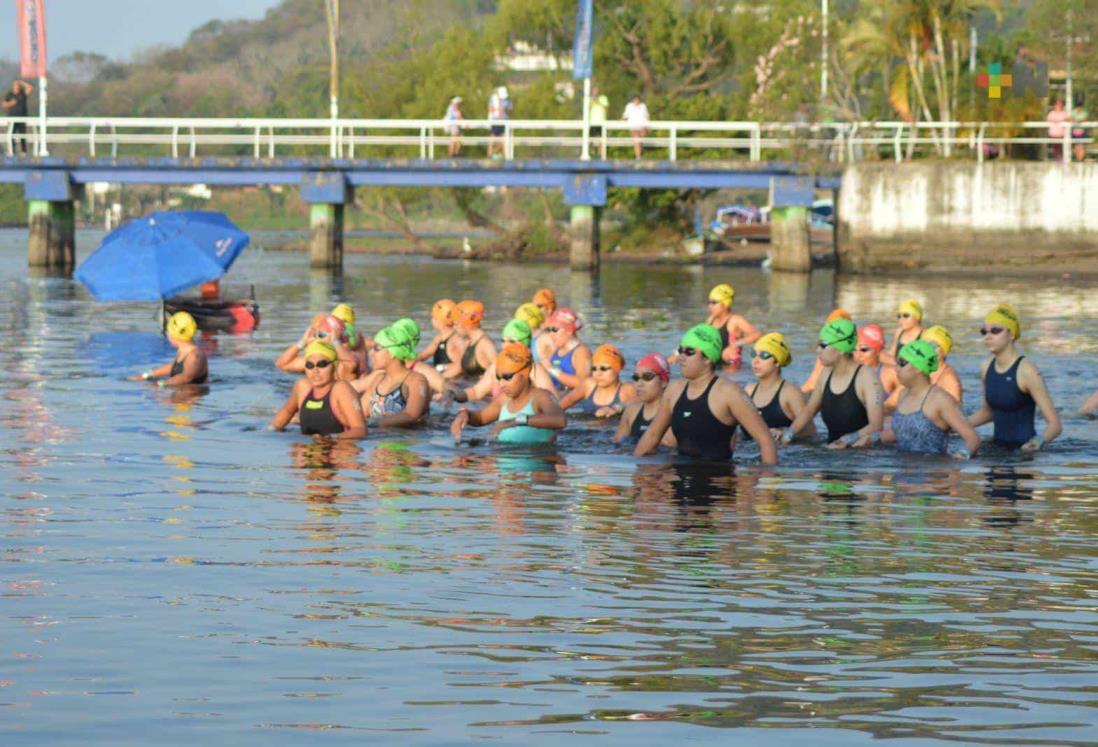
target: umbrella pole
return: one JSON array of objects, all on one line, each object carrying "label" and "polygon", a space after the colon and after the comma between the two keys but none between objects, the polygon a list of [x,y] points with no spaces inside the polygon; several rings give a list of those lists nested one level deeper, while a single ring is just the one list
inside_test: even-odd
[{"label": "umbrella pole", "polygon": [[163,299],[161,299],[159,314],[160,329],[163,336],[166,330],[166,314],[165,303]]}]

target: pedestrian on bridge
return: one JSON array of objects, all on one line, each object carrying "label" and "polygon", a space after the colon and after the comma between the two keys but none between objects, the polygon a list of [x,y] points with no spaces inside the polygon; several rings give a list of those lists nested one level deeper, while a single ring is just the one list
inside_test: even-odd
[{"label": "pedestrian on bridge", "polygon": [[508,89],[504,86],[500,86],[489,98],[488,115],[491,136],[489,141],[488,152],[489,158],[505,157],[504,137],[506,130],[505,122],[509,119],[512,109],[512,103],[509,97]]},{"label": "pedestrian on bridge", "polygon": [[635,158],[640,159],[642,154],[643,140],[647,133],[649,122],[649,114],[647,106],[642,100],[639,94],[635,94],[623,112],[623,118],[628,123],[633,142]]},{"label": "pedestrian on bridge", "polygon": [[461,108],[463,100],[461,96],[456,96],[451,99],[444,117],[446,124],[446,131],[450,138],[449,149],[448,153],[450,158],[454,158],[458,156],[462,148],[461,133],[462,127],[460,123],[464,118]]},{"label": "pedestrian on bridge", "polygon": [[[27,99],[34,90],[33,86],[25,81],[16,79],[12,84],[11,90],[0,105],[7,117],[28,117],[28,108]],[[27,155],[27,127],[25,122],[15,122],[12,127],[13,140],[12,145],[12,155],[14,155],[15,142],[20,142],[23,154]]]}]

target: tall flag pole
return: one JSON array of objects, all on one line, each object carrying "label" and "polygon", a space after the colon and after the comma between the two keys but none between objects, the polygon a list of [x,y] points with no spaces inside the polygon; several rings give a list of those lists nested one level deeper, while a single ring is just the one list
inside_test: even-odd
[{"label": "tall flag pole", "polygon": [[17,0],[17,6],[21,59],[21,76],[25,78],[38,78],[39,86],[39,133],[37,155],[48,156],[46,134],[47,112],[47,60],[44,0]]},{"label": "tall flag pole", "polygon": [[591,80],[593,69],[593,0],[579,0],[573,51],[573,80],[584,80],[582,148],[581,159],[590,160],[590,100]]}]

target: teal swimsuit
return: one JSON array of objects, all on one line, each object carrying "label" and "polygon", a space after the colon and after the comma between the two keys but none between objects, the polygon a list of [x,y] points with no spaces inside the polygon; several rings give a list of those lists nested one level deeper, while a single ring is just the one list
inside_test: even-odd
[{"label": "teal swimsuit", "polygon": [[[538,428],[525,425],[517,425],[502,430],[497,437],[498,443],[529,445],[550,443],[555,437],[556,431],[552,429]],[[535,413],[531,396],[524,407],[518,413],[512,413],[508,406],[509,402],[505,402],[501,408],[498,420],[502,422],[516,419],[520,414],[531,418]]]}]

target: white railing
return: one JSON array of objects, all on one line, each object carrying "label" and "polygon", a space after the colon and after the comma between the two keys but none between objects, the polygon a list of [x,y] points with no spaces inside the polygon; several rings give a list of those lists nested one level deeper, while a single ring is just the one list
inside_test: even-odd
[{"label": "white railing", "polygon": [[[165,118],[50,117],[45,130],[51,154],[102,158],[168,156],[175,159],[214,156],[249,156],[259,159],[326,156],[334,158],[409,157],[432,159],[447,157],[454,123],[437,120]],[[1048,137],[1048,122],[879,122],[827,123],[652,121],[640,141],[650,157],[674,160],[811,160],[846,161],[892,159],[898,162],[925,156],[986,158],[995,149],[1024,145],[1044,146],[1069,162],[1074,144],[1090,145],[1092,137],[1073,137],[1068,125],[1064,137]],[[465,120],[460,123],[461,157],[482,157],[487,146],[504,158],[583,158],[583,122],[576,120]],[[597,159],[632,157],[634,140],[627,123],[612,120],[590,138],[590,156]],[[37,152],[40,119],[28,117],[0,119],[3,152],[12,157],[25,137],[28,153]],[[1091,132],[1098,123],[1086,122],[1072,125]],[[15,134],[15,123],[25,123],[27,135]],[[503,130],[499,136],[491,134],[492,125]]]}]

